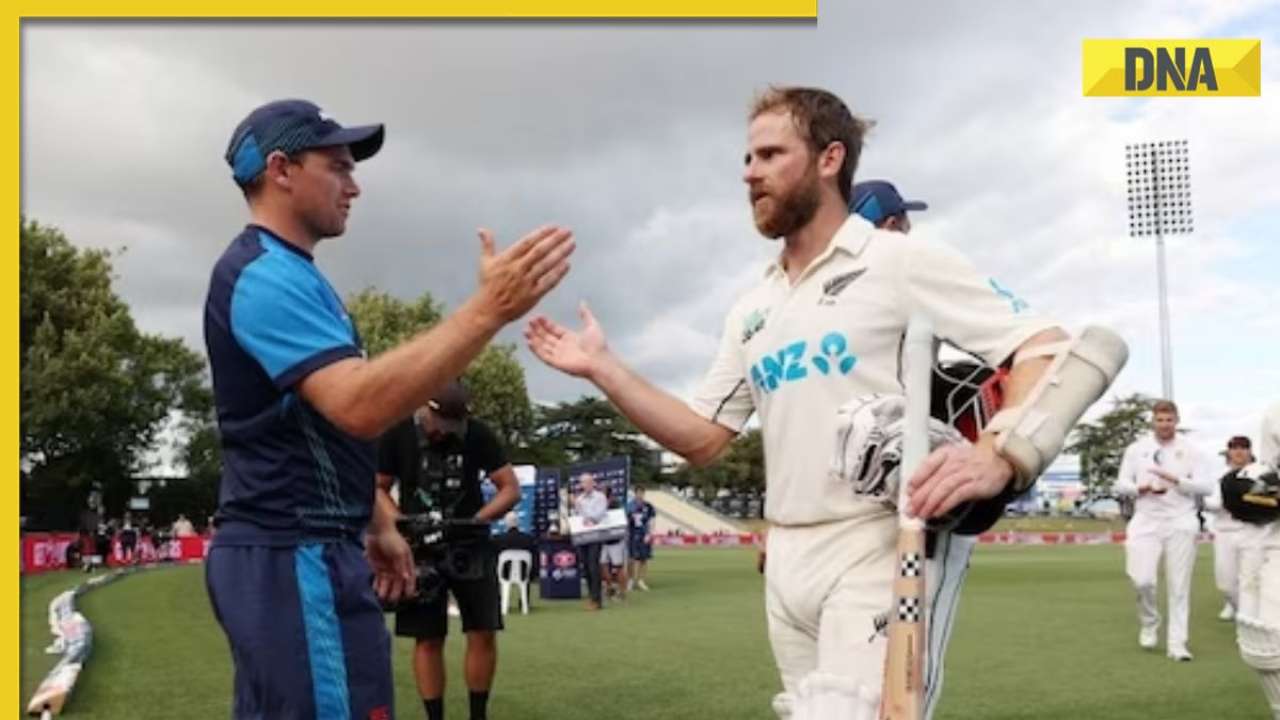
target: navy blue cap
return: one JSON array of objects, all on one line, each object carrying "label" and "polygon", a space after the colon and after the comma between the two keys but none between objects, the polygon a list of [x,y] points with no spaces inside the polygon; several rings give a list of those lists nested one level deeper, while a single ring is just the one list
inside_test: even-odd
[{"label": "navy blue cap", "polygon": [[266,158],[273,152],[278,150],[290,155],[304,150],[345,145],[349,147],[355,160],[359,161],[369,158],[380,149],[384,138],[383,124],[344,127],[326,116],[316,104],[303,100],[278,100],[264,105],[251,112],[235,129],[224,157],[233,170],[233,179],[242,186],[257,177],[266,167]]},{"label": "navy blue cap", "polygon": [[881,180],[870,180],[854,184],[849,209],[875,224],[888,217],[910,210],[915,211],[927,209],[927,204],[921,201],[905,201],[891,183]]}]

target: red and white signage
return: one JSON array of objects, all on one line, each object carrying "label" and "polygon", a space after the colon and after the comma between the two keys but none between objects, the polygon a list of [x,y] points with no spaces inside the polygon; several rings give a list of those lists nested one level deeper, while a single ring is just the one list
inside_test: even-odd
[{"label": "red and white signage", "polygon": [[[128,558],[118,538],[113,540],[105,558],[106,565],[116,567],[134,564],[146,564],[165,561],[177,561],[182,562],[202,560],[206,555],[210,539],[202,536],[192,536],[173,539],[156,547],[148,536],[142,538],[136,543],[133,559]],[[21,536],[21,574],[28,574],[66,568],[66,552],[69,545],[81,541],[78,535],[71,533],[32,533]]]}]

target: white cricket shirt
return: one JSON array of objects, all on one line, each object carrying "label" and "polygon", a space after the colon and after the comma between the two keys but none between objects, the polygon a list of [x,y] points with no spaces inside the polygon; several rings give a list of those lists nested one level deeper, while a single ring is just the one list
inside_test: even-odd
[{"label": "white cricket shirt", "polygon": [[[1161,444],[1155,439],[1154,434],[1148,434],[1130,445],[1124,453],[1114,489],[1119,494],[1136,497],[1134,514],[1127,529],[1130,535],[1163,530],[1198,531],[1199,525],[1196,515],[1196,495],[1210,495],[1214,481],[1211,470],[1203,453],[1183,436],[1175,436],[1169,443]],[[1152,467],[1159,467],[1183,480],[1173,487],[1152,472]],[[1138,495],[1139,486],[1166,487],[1166,493]]]},{"label": "white cricket shirt", "polygon": [[836,448],[837,410],[850,399],[872,393],[901,394],[900,352],[908,317],[917,309],[932,317],[937,335],[995,365],[1010,356],[1024,341],[1055,324],[1038,315],[1000,283],[977,272],[967,260],[948,246],[874,228],[860,216],[851,215],[824,251],[792,286],[778,260],[770,264],[759,284],[739,299],[727,316],[717,356],[690,405],[702,416],[740,432],[752,413],[759,411],[765,450],[767,489],[765,518],[779,525],[806,525],[886,512],[881,504],[857,497],[849,484],[829,471]]}]

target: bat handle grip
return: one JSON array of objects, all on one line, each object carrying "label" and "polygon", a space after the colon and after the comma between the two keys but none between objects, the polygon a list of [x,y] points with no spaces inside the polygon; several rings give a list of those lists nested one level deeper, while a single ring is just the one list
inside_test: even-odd
[{"label": "bat handle grip", "polygon": [[905,364],[903,382],[906,399],[904,424],[903,453],[899,490],[899,509],[906,507],[908,480],[929,453],[929,425],[932,370],[934,358],[934,331],[932,321],[921,313],[915,313],[909,319],[903,348]]}]

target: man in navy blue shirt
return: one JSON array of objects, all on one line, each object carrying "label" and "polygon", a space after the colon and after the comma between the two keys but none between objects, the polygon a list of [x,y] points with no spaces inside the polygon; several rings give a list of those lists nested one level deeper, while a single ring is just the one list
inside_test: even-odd
[{"label": "man in navy blue shirt", "polygon": [[383,144],[384,126],[341,127],[310,102],[284,99],[256,108],[235,130],[225,156],[250,208],[251,222],[229,245],[213,270],[203,318],[224,460],[215,535],[205,568],[212,607],[229,641],[235,668],[234,718],[386,720],[394,715],[389,639],[377,595],[393,602],[415,586],[411,552],[394,527],[395,507],[387,493],[375,490],[375,439],[459,374],[502,326],[522,316],[566,274],[573,241],[568,229],[542,226],[499,254],[489,231],[481,230],[479,290],[440,324],[374,359],[366,359],[355,328],[338,295],[312,261],[319,240],[341,235],[359,188],[352,177],[356,162],[372,157]]},{"label": "man in navy blue shirt", "polygon": [[630,577],[633,584],[646,592],[650,589],[647,583],[647,565],[652,556],[652,523],[657,514],[652,504],[645,500],[645,489],[637,486],[634,490],[634,496],[628,504],[629,550],[631,561]]}]

